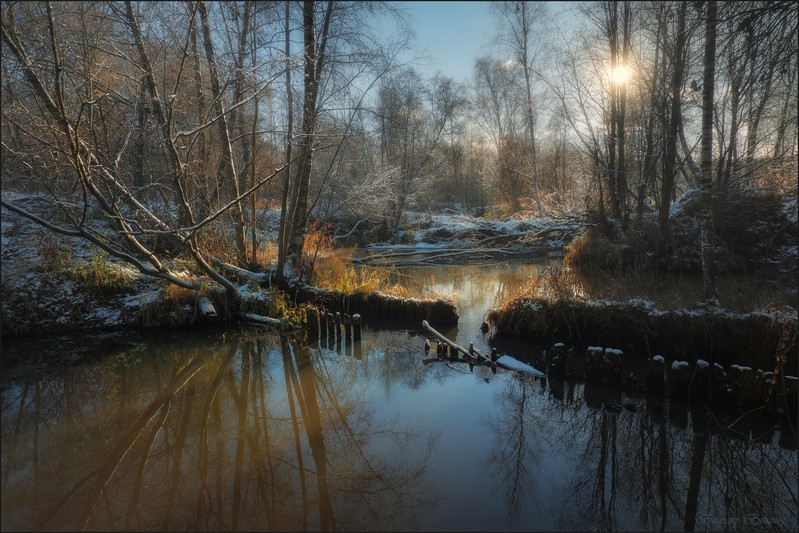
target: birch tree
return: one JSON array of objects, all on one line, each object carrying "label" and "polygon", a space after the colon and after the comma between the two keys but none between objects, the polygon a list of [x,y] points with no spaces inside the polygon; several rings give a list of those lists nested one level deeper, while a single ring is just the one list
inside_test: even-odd
[{"label": "birch tree", "polygon": [[544,206],[541,197],[539,183],[536,138],[536,107],[534,99],[535,65],[541,50],[541,41],[540,37],[546,13],[546,5],[540,2],[514,1],[512,2],[502,2],[495,4],[505,31],[505,43],[522,71],[524,82],[525,111],[529,148],[529,166],[530,180],[534,197],[540,216],[545,216]]}]

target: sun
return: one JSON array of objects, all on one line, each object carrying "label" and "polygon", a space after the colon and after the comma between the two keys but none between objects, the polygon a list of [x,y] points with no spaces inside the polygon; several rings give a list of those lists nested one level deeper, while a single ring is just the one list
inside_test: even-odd
[{"label": "sun", "polygon": [[632,70],[628,66],[624,65],[619,65],[615,67],[610,69],[610,79],[612,83],[617,84],[623,84],[629,81],[632,76]]}]

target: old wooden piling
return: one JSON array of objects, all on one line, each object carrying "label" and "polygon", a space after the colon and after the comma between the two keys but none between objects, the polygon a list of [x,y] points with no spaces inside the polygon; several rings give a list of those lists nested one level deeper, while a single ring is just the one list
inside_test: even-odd
[{"label": "old wooden piling", "polygon": [[605,348],[602,357],[602,382],[618,387],[622,385],[622,376],[623,350],[612,348]]},{"label": "old wooden piling", "polygon": [[448,350],[452,357],[457,357],[458,353],[462,353],[465,357],[474,362],[491,365],[496,364],[471,346],[471,352],[465,348],[450,340],[430,326],[426,320],[422,320],[422,327],[435,336],[439,341],[439,346],[442,350],[442,354],[445,355]]},{"label": "old wooden piling", "polygon": [[588,346],[586,351],[585,376],[586,381],[602,381],[602,370],[604,349],[602,347],[594,346]]},{"label": "old wooden piling", "polygon": [[689,397],[692,399],[702,399],[706,400],[710,398],[711,390],[711,371],[709,363],[702,359],[697,359],[694,369],[689,381]]},{"label": "old wooden piling", "polygon": [[649,364],[646,382],[646,387],[647,391],[655,395],[664,395],[666,391],[666,372],[665,359],[660,355],[655,355],[649,360]]},{"label": "old wooden piling", "polygon": [[686,361],[674,361],[672,364],[668,382],[669,388],[669,395],[674,398],[688,398],[690,378],[691,376],[690,364]]},{"label": "old wooden piling", "polygon": [[334,316],[334,322],[335,332],[336,338],[341,338],[342,328],[342,317],[340,312],[336,312]]},{"label": "old wooden piling", "polygon": [[361,315],[356,313],[352,315],[353,332],[353,336],[354,340],[360,340],[362,332],[361,331]]}]

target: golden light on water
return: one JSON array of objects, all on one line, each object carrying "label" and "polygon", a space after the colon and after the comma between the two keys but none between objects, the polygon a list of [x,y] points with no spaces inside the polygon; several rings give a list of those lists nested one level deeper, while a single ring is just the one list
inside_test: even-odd
[{"label": "golden light on water", "polygon": [[624,65],[618,65],[610,69],[610,77],[611,83],[618,84],[623,84],[630,80],[632,76],[632,70],[628,66]]}]

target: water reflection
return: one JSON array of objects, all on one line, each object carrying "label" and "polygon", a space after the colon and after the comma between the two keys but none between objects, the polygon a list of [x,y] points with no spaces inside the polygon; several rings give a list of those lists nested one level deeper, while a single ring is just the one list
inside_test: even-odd
[{"label": "water reflection", "polygon": [[375,515],[389,528],[413,526],[413,510],[425,501],[424,466],[435,443],[425,441],[408,460],[391,452],[412,445],[419,437],[400,421],[376,427],[370,405],[358,396],[353,376],[320,363],[319,352],[283,337],[261,336],[219,343],[212,347],[138,349],[112,357],[97,365],[71,369],[32,381],[4,384],[3,398],[3,529],[76,530],[317,530],[360,529],[375,523]]},{"label": "water reflection", "polygon": [[538,530],[789,530],[797,528],[797,440],[784,417],[764,413],[742,414],[694,403],[664,402],[595,384],[568,380],[541,380],[456,362],[423,364],[422,338],[414,331],[365,330],[363,341],[329,346],[326,339],[301,340],[248,329],[238,333],[189,333],[105,352],[99,359],[70,367],[37,370],[28,378],[5,375],[2,382],[2,530]]}]

